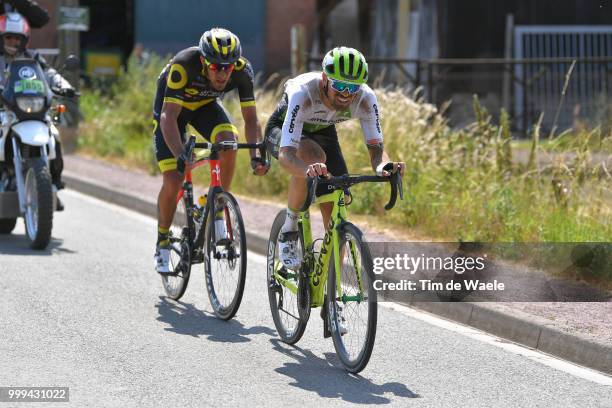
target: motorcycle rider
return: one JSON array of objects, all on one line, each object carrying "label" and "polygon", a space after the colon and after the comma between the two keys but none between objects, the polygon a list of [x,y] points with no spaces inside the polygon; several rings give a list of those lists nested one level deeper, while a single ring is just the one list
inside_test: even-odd
[{"label": "motorcycle rider", "polygon": [[[6,79],[6,70],[12,61],[19,58],[31,58],[35,60],[39,63],[45,74],[48,83],[51,88],[62,93],[62,95],[69,98],[75,96],[75,91],[68,81],[61,76],[56,70],[49,66],[43,57],[36,52],[27,49],[27,45],[29,40],[30,30],[27,20],[18,13],[10,12],[0,16],[0,88],[3,89]],[[56,158],[50,161],[50,170],[53,183],[58,190],[63,188],[64,184],[61,180],[61,174],[63,170],[63,166],[62,151],[60,141],[56,137]],[[58,199],[58,206],[57,210],[62,210],[63,206]]]}]

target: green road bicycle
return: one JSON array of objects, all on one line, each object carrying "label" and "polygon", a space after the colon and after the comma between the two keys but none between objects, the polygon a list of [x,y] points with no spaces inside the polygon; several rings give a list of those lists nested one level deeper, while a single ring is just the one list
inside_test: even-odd
[{"label": "green road bicycle", "polygon": [[349,372],[357,373],[364,369],[370,358],[375,340],[377,319],[377,294],[373,287],[374,276],[372,258],[361,231],[354,225],[348,222],[344,191],[353,185],[364,182],[391,182],[391,197],[384,209],[389,210],[395,205],[398,193],[403,200],[402,180],[398,172],[388,177],[370,176],[351,176],[347,175],[322,179],[331,193],[318,197],[315,202],[319,203],[332,202],[333,206],[330,222],[324,238],[313,240],[308,208],[313,200],[317,183],[317,178],[309,178],[307,199],[301,210],[298,224],[300,233],[300,250],[303,255],[302,263],[296,271],[285,267],[279,259],[278,237],[286,216],[286,210],[279,212],[274,221],[269,240],[267,259],[267,279],[269,300],[274,323],[282,341],[293,345],[303,336],[312,308],[321,307],[321,316],[324,322],[324,337],[332,337],[334,346],[342,364]]}]

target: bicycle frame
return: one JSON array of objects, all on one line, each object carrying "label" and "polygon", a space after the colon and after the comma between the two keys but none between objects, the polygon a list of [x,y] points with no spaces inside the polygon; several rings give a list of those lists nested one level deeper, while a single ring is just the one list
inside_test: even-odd
[{"label": "bicycle frame", "polygon": [[[195,162],[190,170],[185,172],[184,183],[177,196],[177,205],[181,199],[186,200],[187,216],[188,227],[190,232],[191,249],[192,255],[203,247],[204,231],[208,216],[213,211],[212,207],[216,194],[223,191],[221,184],[221,169],[218,151],[212,151],[209,157],[199,159]],[[192,178],[192,170],[206,164],[208,162],[210,171],[210,181],[206,206],[200,215],[199,223],[200,227],[198,231],[194,231],[193,181]],[[231,226],[228,224],[228,231],[230,235],[230,239],[233,239]],[[228,215],[226,219],[228,223],[231,222]],[[213,227],[213,234],[215,233]],[[225,211],[228,211],[226,207]]]},{"label": "bicycle frame", "polygon": [[[333,203],[329,226],[325,233],[319,253],[315,260],[309,211],[300,212],[298,224],[304,243],[304,260],[302,266],[309,274],[309,282],[311,293],[311,307],[315,308],[323,306],[325,298],[326,286],[329,270],[330,257],[334,254],[334,270],[338,277],[341,272],[341,262],[339,229],[341,225],[347,221],[348,216],[344,198],[344,191],[337,190],[332,193],[318,197],[315,202],[319,204],[329,202]],[[275,278],[296,295],[298,291],[297,285],[289,279],[283,277],[276,271]],[[336,292],[342,302],[351,301],[363,301],[363,295],[348,297],[342,295],[340,279],[338,278]],[[360,293],[364,290],[361,278],[360,262],[355,262]],[[350,241],[351,256],[357,261],[354,245]],[[292,277],[288,274],[287,278]]]}]

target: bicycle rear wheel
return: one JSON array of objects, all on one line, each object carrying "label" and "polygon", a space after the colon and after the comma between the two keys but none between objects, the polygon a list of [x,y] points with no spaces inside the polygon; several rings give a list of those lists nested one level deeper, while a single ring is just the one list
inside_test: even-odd
[{"label": "bicycle rear wheel", "polygon": [[[212,213],[208,214],[205,238],[205,258],[204,263],[207,289],[210,301],[216,316],[221,319],[228,320],[234,316],[239,308],[243,295],[246,276],[247,256],[246,239],[243,220],[238,204],[234,197],[229,192],[222,192],[215,195],[215,200]],[[225,237],[218,236],[214,231],[215,226],[215,211],[222,215],[225,232]]]},{"label": "bicycle rear wheel", "polygon": [[[278,236],[286,217],[286,210],[282,210],[277,215],[273,223],[271,230],[268,247],[267,262],[267,277],[268,293],[271,312],[276,329],[282,341],[289,344],[295,344],[302,336],[306,327],[308,319],[308,313],[304,316],[300,316],[300,308],[298,302],[298,289],[299,271],[290,270],[283,266],[279,258],[278,241]],[[304,254],[302,237],[300,237],[301,254]],[[304,307],[310,308],[309,303]],[[305,284],[309,284],[306,280]]]},{"label": "bicycle rear wheel", "polygon": [[176,210],[170,230],[170,246],[171,250],[170,257],[170,267],[173,272],[170,274],[162,274],[162,283],[167,296],[175,300],[179,300],[185,293],[189,280],[191,267],[189,226],[187,218],[187,213],[184,200],[181,200]]},{"label": "bicycle rear wheel", "polygon": [[377,320],[377,296],[373,286],[374,277],[372,267],[372,259],[368,248],[364,242],[360,230],[352,224],[347,223],[340,229],[340,254],[333,254],[340,257],[341,272],[336,271],[333,262],[334,257],[331,258],[330,272],[327,284],[328,317],[334,346],[343,366],[350,372],[357,373],[365,368],[370,358],[375,340]]}]

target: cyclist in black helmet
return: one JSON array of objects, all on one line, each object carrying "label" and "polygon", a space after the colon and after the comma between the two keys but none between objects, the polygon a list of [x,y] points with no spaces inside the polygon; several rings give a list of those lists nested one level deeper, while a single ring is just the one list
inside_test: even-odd
[{"label": "cyclist in black helmet", "polygon": [[[218,98],[237,87],[244,121],[246,139],[251,144],[262,140],[261,127],[257,117],[254,95],[254,77],[252,65],[241,54],[241,46],[238,37],[226,29],[214,28],[202,34],[199,45],[185,49],[176,54],[162,71],[159,77],[153,115],[155,124],[154,139],[157,161],[163,176],[163,182],[158,198],[158,234],[155,257],[155,268],[158,273],[169,273],[169,230],[176,208],[176,198],[183,181],[183,175],[177,169],[177,158],[182,158],[188,171],[190,165],[189,158],[184,157],[183,147],[185,130],[188,124],[210,142],[236,140],[239,133]],[[221,182],[224,189],[229,191],[234,172],[236,151],[220,152]],[[264,175],[268,169],[255,150],[251,150],[251,166],[255,174]],[[215,228],[225,228],[225,222],[215,222]],[[217,231],[217,236],[224,236],[223,231]]]}]

